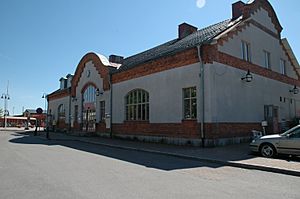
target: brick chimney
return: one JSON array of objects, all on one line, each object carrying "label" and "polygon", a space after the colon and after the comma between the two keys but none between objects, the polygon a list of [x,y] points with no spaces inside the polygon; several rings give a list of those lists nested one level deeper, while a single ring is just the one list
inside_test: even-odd
[{"label": "brick chimney", "polygon": [[243,1],[239,1],[232,4],[232,20],[234,20],[241,16],[243,14],[243,10],[245,3],[241,2]]},{"label": "brick chimney", "polygon": [[122,56],[114,55],[110,55],[109,58],[109,62],[121,64],[123,64],[124,57]]},{"label": "brick chimney", "polygon": [[186,23],[183,23],[179,25],[178,28],[178,38],[180,39],[184,38],[189,35],[197,31],[197,28],[191,25]]}]

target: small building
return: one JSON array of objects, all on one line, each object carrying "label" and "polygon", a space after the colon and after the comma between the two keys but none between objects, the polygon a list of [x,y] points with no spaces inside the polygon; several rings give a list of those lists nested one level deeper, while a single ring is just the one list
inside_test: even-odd
[{"label": "small building", "polygon": [[253,0],[248,3],[238,2],[232,4],[232,18],[200,29],[184,22],[178,26],[178,37],[158,46],[127,58],[115,55],[110,55],[108,60],[105,56],[92,52],[85,54],[77,66],[74,74],[60,79],[60,88],[47,96],[49,106],[48,108],[57,129],[67,130],[75,132],[95,133],[100,135],[137,138],[142,140],[157,141],[165,141],[180,144],[191,143],[197,145],[219,145],[249,140],[253,129],[262,130],[261,121],[267,121],[267,132],[279,132],[290,123],[300,116],[299,75],[299,65],[287,40],[281,38],[282,27],[271,4],[266,0]]}]

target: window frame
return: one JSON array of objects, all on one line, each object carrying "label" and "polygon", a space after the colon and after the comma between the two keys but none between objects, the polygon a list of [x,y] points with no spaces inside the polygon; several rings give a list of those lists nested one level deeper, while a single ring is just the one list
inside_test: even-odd
[{"label": "window frame", "polygon": [[125,120],[128,121],[149,121],[150,104],[149,101],[149,93],[146,91],[142,89],[135,89],[127,93],[127,95],[125,97]]},{"label": "window frame", "polygon": [[264,58],[264,67],[267,69],[271,69],[271,53],[269,51],[265,50],[263,50]]},{"label": "window frame", "polygon": [[[197,119],[197,108],[198,110],[197,103],[197,87],[195,86],[191,87],[184,88],[182,89],[183,103],[183,119],[186,120],[193,120]],[[186,109],[186,101],[189,106],[188,108],[189,114],[187,114]],[[189,96],[186,96],[187,90],[188,92]],[[195,102],[195,107],[193,107],[193,102]],[[186,116],[189,115],[189,117]],[[194,92],[194,96],[193,94]]]},{"label": "window frame", "polygon": [[286,60],[285,60],[281,58],[280,61],[280,67],[279,65],[280,69],[280,74],[285,75],[287,75],[286,70]]},{"label": "window frame", "polygon": [[242,58],[244,61],[251,62],[251,44],[248,42],[243,40],[242,39],[241,44]]},{"label": "window frame", "polygon": [[64,119],[66,118],[65,113],[65,109],[64,104],[60,104],[58,107],[58,119],[61,119],[59,120]]},{"label": "window frame", "polygon": [[105,119],[105,100],[101,100],[99,103],[100,109],[100,121],[104,121]]}]

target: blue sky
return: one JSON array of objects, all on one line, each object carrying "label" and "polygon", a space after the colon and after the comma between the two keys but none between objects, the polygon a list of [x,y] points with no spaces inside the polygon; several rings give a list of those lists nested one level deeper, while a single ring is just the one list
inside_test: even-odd
[{"label": "blue sky", "polygon": [[[44,108],[43,93],[51,93],[59,87],[59,79],[69,73],[73,74],[81,58],[88,52],[96,52],[107,56],[115,54],[127,57],[155,46],[177,37],[177,27],[181,22],[186,22],[200,28],[204,27],[231,17],[231,4],[237,1],[231,0],[206,0],[206,4],[201,8],[197,7],[196,0],[104,0],[0,0],[0,7],[0,88],[0,94],[5,93],[8,80],[9,82],[9,109],[10,113],[20,114],[23,107],[33,109],[40,107]],[[300,0],[269,0],[276,12],[280,22],[283,27],[282,37],[287,37],[298,60],[300,56],[299,35],[300,28],[297,24],[300,17]],[[0,100],[0,105],[3,109],[4,100]]]}]

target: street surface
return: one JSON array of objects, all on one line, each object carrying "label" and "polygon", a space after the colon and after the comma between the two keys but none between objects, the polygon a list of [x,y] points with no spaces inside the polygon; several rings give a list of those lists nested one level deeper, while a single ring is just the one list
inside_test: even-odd
[{"label": "street surface", "polygon": [[0,199],[51,199],[56,198],[73,199],[82,198],[87,199],[98,198],[109,199],[126,198],[130,199],[153,198],[171,199],[182,198],[240,198],[262,198],[266,199],[285,198],[300,198],[300,178],[292,176],[252,170],[248,170],[205,163],[161,155],[113,148],[73,141],[50,141],[39,138],[12,132],[0,131]]}]

